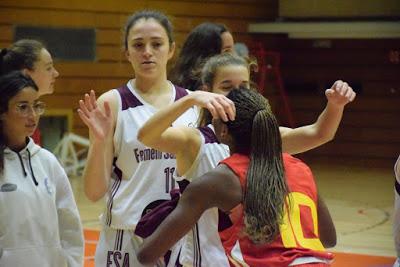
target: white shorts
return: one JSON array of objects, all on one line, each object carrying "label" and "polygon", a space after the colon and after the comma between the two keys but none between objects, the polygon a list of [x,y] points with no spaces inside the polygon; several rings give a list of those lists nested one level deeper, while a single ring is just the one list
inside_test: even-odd
[{"label": "white shorts", "polygon": [[[136,257],[136,252],[143,241],[141,238],[134,234],[133,230],[129,230],[115,229],[103,226],[96,249],[95,258],[95,266],[98,267],[148,267],[139,263]],[[160,267],[165,267],[164,259],[160,259],[155,266]]]}]

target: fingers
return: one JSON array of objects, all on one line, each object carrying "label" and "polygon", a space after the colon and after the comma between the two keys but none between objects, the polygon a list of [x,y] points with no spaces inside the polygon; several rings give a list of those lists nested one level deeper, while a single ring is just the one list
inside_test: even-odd
[{"label": "fingers", "polygon": [[233,102],[229,99],[222,95],[218,95],[218,96],[214,98],[211,102],[216,112],[221,119],[226,122],[229,120],[234,120],[235,118],[235,107]]},{"label": "fingers", "polygon": [[97,108],[97,103],[95,94],[94,90],[91,90],[90,93],[90,101],[93,107],[96,108]]},{"label": "fingers", "polygon": [[89,126],[90,124],[89,118],[86,115],[81,109],[77,109],[78,114],[81,119],[85,124],[85,125]]},{"label": "fingers", "polygon": [[79,100],[79,107],[81,112],[87,117],[91,116],[90,115],[90,111],[87,108],[86,104],[85,104],[84,100]]}]

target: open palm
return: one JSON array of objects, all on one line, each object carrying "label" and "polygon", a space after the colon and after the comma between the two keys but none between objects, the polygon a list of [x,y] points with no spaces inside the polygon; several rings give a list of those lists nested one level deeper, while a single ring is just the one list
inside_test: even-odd
[{"label": "open palm", "polygon": [[101,141],[105,140],[112,131],[112,126],[113,124],[112,120],[112,116],[110,106],[108,102],[104,102],[104,110],[100,108],[96,102],[96,98],[95,94],[93,90],[91,90],[90,94],[85,94],[84,100],[79,100],[79,106],[78,113],[83,122],[84,122],[92,133],[95,138]]}]

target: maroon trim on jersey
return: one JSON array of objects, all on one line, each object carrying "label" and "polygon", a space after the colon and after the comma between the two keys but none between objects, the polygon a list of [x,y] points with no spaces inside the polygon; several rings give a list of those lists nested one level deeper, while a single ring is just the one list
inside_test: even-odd
[{"label": "maroon trim on jersey", "polygon": [[189,94],[188,93],[184,88],[174,85],[176,93],[175,97],[175,101],[176,101],[185,96]]},{"label": "maroon trim on jersey", "polygon": [[143,105],[139,100],[130,90],[127,86],[128,85],[124,85],[119,88],[117,88],[118,93],[119,92],[121,99],[122,110],[125,110],[129,108],[132,108]]},{"label": "maroon trim on jersey", "polygon": [[210,127],[206,126],[204,127],[198,127],[198,129],[204,137],[205,138],[205,142],[206,144],[211,143],[219,143],[219,142],[214,132]]},{"label": "maroon trim on jersey", "polygon": [[112,214],[113,200],[120,186],[122,179],[122,171],[116,166],[116,162],[117,158],[114,158],[113,162],[113,166],[114,166],[113,172],[116,176],[117,179],[115,179],[109,191],[110,196],[107,205],[107,212],[106,223],[109,227],[111,224],[112,218]]},{"label": "maroon trim on jersey", "polygon": [[223,231],[228,228],[232,226],[233,226],[233,224],[228,214],[223,211],[219,209],[218,210],[218,230],[219,232]]}]

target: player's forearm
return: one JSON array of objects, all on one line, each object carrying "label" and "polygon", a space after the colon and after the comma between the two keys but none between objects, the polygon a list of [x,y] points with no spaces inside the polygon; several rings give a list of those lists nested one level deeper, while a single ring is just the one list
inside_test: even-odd
[{"label": "player's forearm", "polygon": [[83,177],[84,181],[84,190],[87,197],[92,201],[96,201],[100,199],[104,196],[108,189],[108,185],[111,173],[111,165],[112,163],[108,157],[111,152],[107,152],[107,147],[105,144],[91,143],[88,154],[86,165],[84,171]]},{"label": "player's forearm", "polygon": [[334,137],[341,121],[344,107],[328,103],[327,105],[314,124],[308,125],[292,129],[288,128],[280,127],[281,134],[282,138],[282,145],[283,151],[287,153],[294,154],[301,153],[312,149],[328,142],[332,140]]},{"label": "player's forearm", "polygon": [[192,216],[190,209],[187,204],[185,207],[178,205],[175,209],[162,223],[150,237],[146,238],[137,253],[137,258],[139,262],[145,265],[149,265],[153,264],[162,256],[190,230],[197,220],[198,220],[199,216]]},{"label": "player's forearm", "polygon": [[190,95],[189,95],[175,102],[171,105],[160,110],[145,123],[139,131],[137,136],[138,140],[147,146],[152,147],[158,140],[162,134],[167,128],[171,126],[173,122],[177,119],[188,109],[194,105],[194,101]]},{"label": "player's forearm", "polygon": [[344,106],[340,106],[332,104],[328,102],[326,107],[320,115],[317,120],[314,124],[315,132],[314,136],[319,143],[322,144],[332,140],[336,133],[342,118],[343,114]]},{"label": "player's forearm", "polygon": [[318,224],[320,240],[325,248],[330,248],[335,246],[337,241],[336,230],[332,219],[328,208],[322,198],[318,195],[318,201],[317,205],[318,211],[317,209],[318,217]]}]

